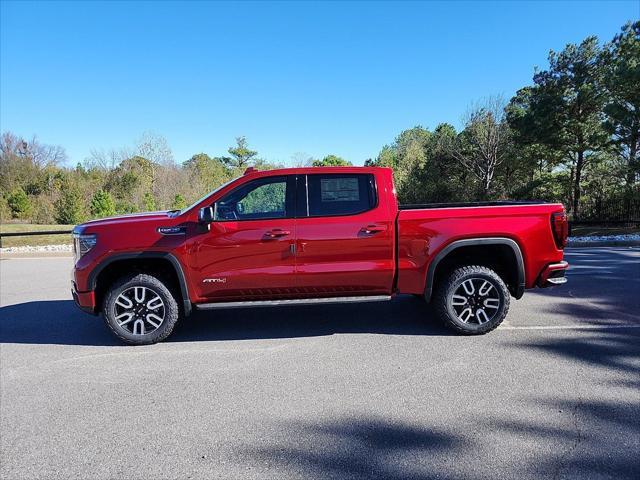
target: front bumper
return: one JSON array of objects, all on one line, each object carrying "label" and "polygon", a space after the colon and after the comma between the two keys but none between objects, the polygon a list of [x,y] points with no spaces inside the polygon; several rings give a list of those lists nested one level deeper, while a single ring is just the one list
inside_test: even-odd
[{"label": "front bumper", "polygon": [[568,262],[562,260],[561,262],[548,265],[542,272],[539,277],[537,284],[538,286],[543,288],[548,287],[561,285],[567,282],[567,279],[565,273],[569,266]]},{"label": "front bumper", "polygon": [[96,316],[95,300],[95,296],[94,291],[82,292],[78,292],[76,286],[74,282],[72,282],[72,287],[71,291],[74,302],[81,310]]}]

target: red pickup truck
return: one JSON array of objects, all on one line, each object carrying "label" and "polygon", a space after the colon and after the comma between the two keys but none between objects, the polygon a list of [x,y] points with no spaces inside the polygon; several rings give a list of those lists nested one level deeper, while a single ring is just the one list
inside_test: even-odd
[{"label": "red pickup truck", "polygon": [[384,301],[399,293],[417,295],[432,303],[439,316],[448,326],[463,334],[483,334],[496,328],[506,316],[511,297],[519,299],[527,288],[552,286],[564,283],[568,264],[562,259],[568,231],[567,218],[562,205],[530,202],[492,202],[461,204],[398,205],[391,169],[383,168],[353,167],[321,167],[259,171],[250,169],[241,177],[227,183],[184,210],[131,215],[93,221],[77,226],[73,231],[75,259],[72,286],[73,300],[86,312],[103,315],[114,334],[129,344],[152,344],[167,338],[182,315],[189,315],[192,310],[309,303]]}]

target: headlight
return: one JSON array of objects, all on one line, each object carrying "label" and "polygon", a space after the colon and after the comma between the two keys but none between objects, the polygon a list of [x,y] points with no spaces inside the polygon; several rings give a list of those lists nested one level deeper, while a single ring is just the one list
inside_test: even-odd
[{"label": "headlight", "polygon": [[97,236],[94,234],[85,234],[73,233],[73,245],[74,257],[76,262],[79,260],[95,246],[97,242]]}]

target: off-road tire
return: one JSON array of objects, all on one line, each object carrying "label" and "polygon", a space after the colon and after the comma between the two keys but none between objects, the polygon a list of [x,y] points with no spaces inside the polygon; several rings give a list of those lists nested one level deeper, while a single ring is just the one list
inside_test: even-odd
[{"label": "off-road tire", "polygon": [[[109,289],[104,299],[102,311],[105,322],[114,334],[124,342],[133,345],[148,345],[160,342],[167,338],[172,332],[180,316],[180,310],[174,293],[159,279],[154,276],[146,274],[136,274],[124,277],[114,283]],[[120,294],[134,287],[138,286],[147,288],[154,292],[162,299],[164,311],[164,319],[157,329],[148,334],[139,334],[135,335],[119,324],[115,318],[116,314],[116,301]]]},{"label": "off-road tire", "polygon": [[[470,335],[478,335],[487,333],[498,327],[507,315],[510,304],[510,293],[502,278],[492,269],[482,266],[463,266],[452,271],[438,283],[432,303],[436,313],[446,326],[461,334]],[[481,279],[489,282],[495,290],[500,301],[499,307],[490,319],[484,323],[465,323],[459,317],[452,304],[453,296],[463,283],[471,279],[476,280],[476,285]]]}]

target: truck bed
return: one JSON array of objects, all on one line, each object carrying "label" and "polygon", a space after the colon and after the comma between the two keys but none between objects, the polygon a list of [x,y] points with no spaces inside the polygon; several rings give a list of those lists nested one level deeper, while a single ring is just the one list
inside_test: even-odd
[{"label": "truck bed", "polygon": [[550,226],[552,213],[564,211],[561,204],[532,201],[494,201],[490,202],[449,203],[435,203],[420,205],[404,205],[399,208],[397,220],[398,238],[398,290],[407,293],[419,293],[424,290],[427,269],[431,262],[440,251],[452,242],[468,239],[504,238],[516,242],[523,255],[526,278],[526,288],[533,288],[540,272],[546,265],[562,260],[563,252],[557,248]]}]

